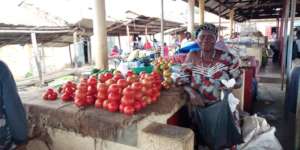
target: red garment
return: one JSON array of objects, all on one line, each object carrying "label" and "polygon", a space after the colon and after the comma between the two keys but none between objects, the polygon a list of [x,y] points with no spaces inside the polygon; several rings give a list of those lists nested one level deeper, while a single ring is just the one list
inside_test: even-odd
[{"label": "red garment", "polygon": [[119,55],[119,51],[117,49],[113,48],[111,52],[111,56],[115,56]]},{"label": "red garment", "polygon": [[144,45],[144,49],[151,49],[152,47],[151,43],[150,42],[146,42]]},{"label": "red garment", "polygon": [[166,45],[163,50],[164,52],[164,57],[169,57],[169,49]]}]

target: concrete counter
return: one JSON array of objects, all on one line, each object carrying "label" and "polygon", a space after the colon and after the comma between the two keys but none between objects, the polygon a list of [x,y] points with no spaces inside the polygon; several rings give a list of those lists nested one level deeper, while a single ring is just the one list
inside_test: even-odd
[{"label": "concrete counter", "polygon": [[[46,101],[42,100],[42,94],[46,89],[31,89],[20,93],[24,105],[27,113],[30,129],[30,137],[43,141],[47,145],[48,149],[90,149],[94,150],[103,149],[115,149],[118,147],[122,149],[150,149],[148,148],[143,148],[145,144],[140,141],[145,141],[144,137],[149,138],[149,135],[166,137],[172,141],[172,133],[165,133],[167,132],[158,133],[153,127],[153,134],[150,134],[152,128],[149,129],[149,126],[153,126],[153,123],[166,124],[167,120],[183,106],[187,97],[181,88],[173,88],[167,91],[162,91],[159,100],[155,103],[148,106],[143,110],[132,116],[127,116],[120,113],[111,113],[102,109],[97,109],[91,106],[83,109],[79,109],[72,103],[67,103],[60,100],[54,101]],[[170,127],[170,130],[164,130],[164,131],[180,133],[181,139],[183,139],[182,143],[194,144],[188,140],[193,140],[193,134],[191,130],[179,127],[174,128],[173,126],[168,125],[164,125],[164,129]],[[181,143],[178,139],[178,135],[174,135],[174,141]],[[143,136],[145,133],[144,128],[148,128],[147,133],[148,136]],[[190,146],[181,146],[184,147],[192,147]],[[159,146],[155,148],[159,149]]]}]

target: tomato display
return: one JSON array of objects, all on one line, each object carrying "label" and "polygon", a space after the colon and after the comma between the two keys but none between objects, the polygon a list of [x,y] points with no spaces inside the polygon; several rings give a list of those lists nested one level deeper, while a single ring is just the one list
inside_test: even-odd
[{"label": "tomato display", "polygon": [[52,101],[56,100],[58,95],[57,92],[54,91],[54,89],[50,88],[48,89],[47,89],[46,93],[43,94],[43,99],[46,100]]},{"label": "tomato display", "polygon": [[[155,71],[150,74],[145,73],[147,72],[142,72],[138,75],[133,73],[132,71],[128,71],[124,77],[119,71],[115,71],[113,75],[111,72],[99,74],[97,78],[97,76],[91,76],[88,78],[82,78],[77,85],[73,82],[69,81],[63,85],[60,89],[60,97],[64,102],[70,101],[74,101],[74,104],[78,107],[85,107],[91,105],[97,108],[101,108],[105,109],[110,112],[120,112],[127,115],[132,115],[146,107],[150,104],[155,102],[159,99],[160,93],[161,88],[170,84],[165,80],[162,84],[161,79],[161,74]],[[58,94],[50,87],[43,95],[43,99],[48,100],[53,100],[57,99]],[[164,75],[169,76],[171,72],[165,72]]]}]

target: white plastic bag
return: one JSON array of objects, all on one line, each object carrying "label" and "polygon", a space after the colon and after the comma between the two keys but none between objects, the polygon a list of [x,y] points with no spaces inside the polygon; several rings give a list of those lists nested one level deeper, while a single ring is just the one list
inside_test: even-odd
[{"label": "white plastic bag", "polygon": [[244,120],[244,124],[242,128],[243,134],[244,143],[240,145],[238,145],[238,149],[241,150],[282,150],[282,148],[278,140],[275,136],[275,132],[276,130],[275,128],[270,126],[265,119],[257,116],[258,115],[252,115],[254,116],[245,117]]}]

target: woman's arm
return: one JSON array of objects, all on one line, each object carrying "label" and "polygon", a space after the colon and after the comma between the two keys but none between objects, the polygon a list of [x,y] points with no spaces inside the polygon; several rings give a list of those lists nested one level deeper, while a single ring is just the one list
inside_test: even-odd
[{"label": "woman's arm", "polygon": [[1,70],[0,75],[1,98],[3,99],[4,110],[7,117],[7,121],[13,138],[14,143],[18,144],[22,144],[26,142],[27,140],[27,123],[25,111],[21,102],[21,100],[18,93],[15,81],[7,65],[0,61],[0,66]]}]

